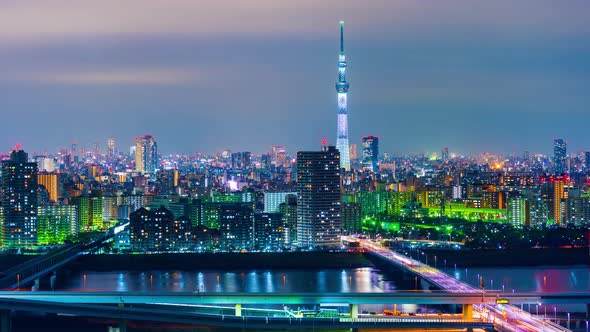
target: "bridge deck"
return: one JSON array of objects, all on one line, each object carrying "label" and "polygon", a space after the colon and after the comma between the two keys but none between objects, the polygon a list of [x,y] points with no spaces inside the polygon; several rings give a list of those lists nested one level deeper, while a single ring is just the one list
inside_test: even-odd
[{"label": "bridge deck", "polygon": [[150,321],[184,324],[202,326],[264,328],[299,329],[370,328],[401,328],[424,329],[457,329],[476,328],[492,330],[493,324],[479,320],[470,320],[435,318],[419,318],[415,317],[403,318],[399,317],[393,318],[386,317],[372,318],[300,318],[278,317],[240,316],[203,314],[164,308],[160,306],[135,308],[100,305],[83,304],[7,299],[1,299],[0,304],[0,309],[32,311],[36,312],[68,314],[94,317]]},{"label": "bridge deck", "polygon": [[[393,252],[389,249],[369,240],[358,240],[344,236],[345,240],[350,241],[355,240],[359,243],[372,254],[377,256],[398,267],[415,274],[431,282],[442,289],[450,293],[458,296],[461,294],[480,294],[484,298],[486,292],[458,280],[441,271],[401,254]],[[545,321],[525,311],[511,305],[507,305],[500,307],[493,304],[487,304],[483,300],[480,305],[474,306],[479,316],[497,323],[494,325],[499,329],[507,331],[549,331],[553,332],[570,331],[556,324],[549,324]]]}]

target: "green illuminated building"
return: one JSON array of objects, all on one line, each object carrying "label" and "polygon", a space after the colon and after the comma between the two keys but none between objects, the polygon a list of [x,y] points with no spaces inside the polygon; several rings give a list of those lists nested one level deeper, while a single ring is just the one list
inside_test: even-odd
[{"label": "green illuminated building", "polygon": [[78,221],[78,207],[74,205],[65,205],[63,206],[42,206],[38,208],[38,223],[37,228],[38,244],[42,245],[49,244],[61,244],[68,238],[77,236],[79,228]]}]

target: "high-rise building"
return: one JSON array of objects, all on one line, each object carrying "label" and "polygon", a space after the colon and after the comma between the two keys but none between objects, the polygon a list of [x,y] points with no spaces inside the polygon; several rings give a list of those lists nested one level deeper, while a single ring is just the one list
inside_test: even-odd
[{"label": "high-rise building", "polygon": [[563,224],[563,213],[565,209],[563,207],[562,200],[566,198],[565,189],[565,181],[561,179],[557,179],[553,184],[553,202],[552,200],[553,206],[553,218],[556,224]]},{"label": "high-rise building", "polygon": [[113,196],[103,196],[102,199],[102,213],[103,225],[109,225],[114,224],[119,220],[118,211],[117,197]]},{"label": "high-rise building", "polygon": [[77,207],[78,215],[78,219],[79,231],[91,231],[91,204],[89,196],[79,196],[72,199],[73,204]]},{"label": "high-rise building", "polygon": [[340,49],[338,67],[338,80],[336,84],[336,88],[338,97],[338,110],[337,133],[337,139],[336,148],[340,153],[340,168],[342,168],[346,171],[350,171],[350,163],[348,133],[348,121],[347,98],[347,94],[350,86],[346,79],[346,69],[347,65],[344,50],[344,22],[340,20]]},{"label": "high-rise building", "polygon": [[166,230],[166,234],[167,242],[166,246],[168,251],[179,252],[184,252],[191,249],[192,243],[192,233],[191,235],[192,227],[192,223],[190,219],[184,216],[176,218],[171,225],[171,227]]},{"label": "high-rise building", "polygon": [[361,212],[361,204],[354,202],[347,202],[342,204],[342,211],[341,215],[342,223],[342,231],[349,234],[362,231]]},{"label": "high-rise building", "polygon": [[10,159],[2,161],[1,165],[0,188],[0,204],[1,208],[0,212],[2,247],[9,249],[29,248],[37,245],[37,214],[38,210],[37,193],[37,164],[28,161],[28,154],[21,150],[16,150],[11,152]]},{"label": "high-rise building", "polygon": [[590,221],[590,198],[586,197],[570,197],[565,200],[565,223],[572,223],[576,225],[582,225]]},{"label": "high-rise building", "polygon": [[444,147],[442,150],[441,157],[442,161],[444,162],[449,161],[449,151],[448,147]]},{"label": "high-rise building", "polygon": [[130,214],[130,240],[132,250],[138,252],[151,252],[168,251],[170,248],[170,236],[178,236],[174,231],[182,227],[175,227],[173,215],[170,211],[162,207],[153,211],[142,208]]},{"label": "high-rise building", "polygon": [[174,169],[169,169],[165,170],[161,170],[157,171],[156,178],[157,183],[159,188],[159,193],[162,195],[171,195],[175,194],[179,179],[179,174],[178,170]]},{"label": "high-rise building", "polygon": [[357,160],[358,158],[358,145],[356,144],[351,144],[349,150],[349,155],[351,160]]},{"label": "high-rise building", "polygon": [[272,161],[272,155],[267,153],[268,154],[262,154],[261,157],[261,164],[262,168],[267,169],[271,169]]},{"label": "high-rise building", "polygon": [[363,168],[371,171],[377,173],[379,166],[378,167],[379,141],[379,137],[375,136],[363,136],[362,139],[362,144],[363,148],[362,151],[362,162]]},{"label": "high-rise building", "polygon": [[274,213],[279,212],[279,208],[280,204],[284,203],[287,196],[290,195],[296,195],[296,192],[265,192],[264,195],[264,212],[269,213]]},{"label": "high-rise building", "polygon": [[136,171],[143,173],[154,173],[158,167],[158,163],[157,144],[154,137],[150,135],[145,136],[136,138],[135,160],[136,164]]},{"label": "high-rise building", "polygon": [[584,162],[585,167],[586,171],[586,173],[590,173],[590,151],[585,151],[584,154],[585,157]]},{"label": "high-rise building", "polygon": [[251,165],[251,152],[240,152],[232,153],[231,156],[231,162],[232,168],[237,169],[246,169],[250,167]]},{"label": "high-rise building", "polygon": [[107,140],[107,161],[110,162],[114,161],[115,157],[115,141],[114,137],[109,137]]},{"label": "high-rise building", "polygon": [[274,145],[276,146],[272,146],[272,163],[276,166],[283,166],[286,162],[286,150],[284,146],[282,145]]},{"label": "high-rise building", "polygon": [[55,160],[52,158],[44,157],[42,156],[37,158],[38,167],[38,171],[41,172],[54,172],[55,170]]},{"label": "high-rise building", "polygon": [[79,231],[77,206],[73,205],[51,205],[49,206],[40,206],[38,209],[38,219],[37,228],[38,244],[53,244],[62,243],[69,238],[77,236]]},{"label": "high-rise building", "polygon": [[254,233],[253,229],[254,225],[252,204],[236,203],[221,203],[219,209],[220,237],[220,245],[222,250],[231,252],[235,251],[250,250],[254,247],[253,239]]},{"label": "high-rise building", "polygon": [[59,196],[59,183],[58,174],[54,173],[38,173],[37,177],[38,185],[42,186],[46,189],[49,194],[49,199],[55,203],[57,203]]},{"label": "high-rise building", "polygon": [[565,203],[564,199],[567,198],[566,191],[566,183],[570,179],[566,176],[549,177],[541,186],[541,198],[546,203],[548,211],[548,219],[552,220],[553,223],[562,225],[565,212]]},{"label": "high-rise building", "polygon": [[512,224],[521,226],[530,225],[528,209],[527,210],[528,203],[524,197],[518,196],[510,197],[507,202],[507,216],[508,222],[512,223]]},{"label": "high-rise building", "polygon": [[282,217],[280,213],[256,213],[254,216],[254,249],[260,251],[275,252],[283,248],[284,244],[284,227],[282,221]]},{"label": "high-rise building", "polygon": [[565,140],[561,139],[554,139],[554,155],[555,173],[559,175],[567,172],[567,148]]},{"label": "high-rise building", "polygon": [[297,240],[299,247],[306,249],[322,248],[338,246],[340,241],[341,224],[340,191],[340,152],[333,146],[323,146],[321,151],[301,151],[297,153],[297,192],[298,198],[297,202],[298,210],[297,233]]},{"label": "high-rise building", "polygon": [[279,210],[282,216],[282,223],[284,227],[284,232],[285,240],[284,238],[285,247],[296,248],[297,244],[297,195],[289,195],[285,197],[285,202],[279,205]]}]

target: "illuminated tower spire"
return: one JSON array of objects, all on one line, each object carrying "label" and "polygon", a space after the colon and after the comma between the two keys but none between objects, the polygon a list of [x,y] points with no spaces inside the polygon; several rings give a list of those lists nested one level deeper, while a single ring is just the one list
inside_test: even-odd
[{"label": "illuminated tower spire", "polygon": [[346,80],[346,68],[347,66],[344,51],[344,22],[340,20],[340,50],[338,66],[338,80],[336,84],[336,88],[338,96],[338,112],[337,135],[337,140],[336,147],[340,153],[340,167],[348,171],[350,170],[350,163],[348,133],[347,95],[349,88],[349,84]]}]

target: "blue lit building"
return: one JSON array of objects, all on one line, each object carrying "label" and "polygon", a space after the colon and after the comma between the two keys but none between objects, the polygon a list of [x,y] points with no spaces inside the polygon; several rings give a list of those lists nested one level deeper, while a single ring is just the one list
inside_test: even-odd
[{"label": "blue lit building", "polygon": [[362,138],[362,163],[363,169],[367,169],[371,171],[376,173],[379,169],[378,162],[379,146],[378,148],[379,142],[379,137],[375,136],[366,136]]},{"label": "blue lit building", "polygon": [[567,148],[565,140],[561,139],[554,139],[554,154],[555,174],[559,175],[567,173]]}]

